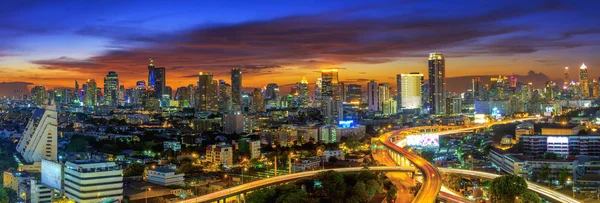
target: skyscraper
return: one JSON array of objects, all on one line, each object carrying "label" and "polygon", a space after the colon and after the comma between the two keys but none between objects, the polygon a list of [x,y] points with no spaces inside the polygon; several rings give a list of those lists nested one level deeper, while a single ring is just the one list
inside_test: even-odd
[{"label": "skyscraper", "polygon": [[217,86],[218,84],[215,80],[214,82],[212,73],[204,72],[200,72],[199,75],[198,87],[197,104],[199,111],[218,111],[218,96],[217,91],[218,93]]},{"label": "skyscraper", "polygon": [[479,101],[484,100],[483,89],[483,85],[480,77],[474,77],[472,80],[472,87],[474,100]]},{"label": "skyscraper", "polygon": [[430,53],[429,57],[428,78],[429,82],[428,82],[430,90],[429,94],[430,114],[446,114],[446,91],[445,64],[445,60],[443,54],[439,53]]},{"label": "skyscraper", "polygon": [[580,66],[579,81],[581,85],[581,91],[583,98],[589,98],[590,96],[589,80],[588,75],[588,71],[587,66],[584,65],[586,64],[582,64],[581,68]]},{"label": "skyscraper", "polygon": [[231,71],[231,79],[232,95],[232,99],[233,105],[241,106],[242,104],[242,72],[240,68],[233,68]]},{"label": "skyscraper", "polygon": [[379,89],[378,84],[373,80],[371,80],[367,85],[367,89],[368,109],[371,111],[378,111],[379,103],[379,97],[378,99],[379,93],[378,94]]},{"label": "skyscraper", "polygon": [[255,113],[265,112],[265,104],[262,92],[257,88],[256,87],[252,93],[252,105]]},{"label": "skyscraper", "polygon": [[314,99],[315,101],[319,101],[321,100],[322,92],[321,94],[322,90],[322,78],[317,78],[317,80],[315,84],[314,95]]},{"label": "skyscraper", "polygon": [[384,108],[383,109],[384,104],[387,100],[391,98],[390,92],[390,88],[389,83],[380,83],[378,86],[378,97],[379,103],[378,110],[382,111]]},{"label": "skyscraper", "polygon": [[417,72],[413,72],[408,74],[401,74],[400,84],[400,89],[399,89],[401,101],[400,101],[402,109],[418,109],[422,107],[422,93],[423,75]]},{"label": "skyscraper", "polygon": [[188,88],[189,87],[184,86],[177,88],[176,93],[174,99],[178,101],[179,101],[179,106],[182,107],[189,107],[190,105],[189,98],[190,100],[190,92]]},{"label": "skyscraper", "polygon": [[92,107],[96,105],[97,101],[97,87],[96,83],[94,79],[88,79],[86,83],[85,96],[85,106],[90,107]]},{"label": "skyscraper", "polygon": [[355,84],[348,84],[346,90],[347,91],[346,96],[347,94],[346,102],[357,103],[361,103],[362,99],[362,89],[361,85]]},{"label": "skyscraper", "polygon": [[78,103],[81,100],[80,95],[80,93],[79,84],[77,80],[75,80],[75,90],[74,88],[75,97],[74,97]]},{"label": "skyscraper", "polygon": [[219,111],[225,114],[231,114],[232,112],[232,96],[231,98],[232,92],[232,86],[228,84],[223,80],[219,80],[219,96],[218,100],[219,106]]},{"label": "skyscraper", "polygon": [[322,90],[321,94],[322,98],[327,97],[333,97],[336,101],[340,100],[340,96],[338,92],[337,93],[338,79],[338,70],[336,69],[325,69],[327,70],[322,70]]},{"label": "skyscraper", "polygon": [[154,71],[154,85],[155,95],[158,99],[162,98],[162,95],[166,93],[166,69],[163,67],[159,67],[161,68],[155,68]]},{"label": "skyscraper", "polygon": [[104,101],[105,105],[110,106],[117,106],[118,102],[119,94],[119,82],[117,73],[113,71],[111,71],[105,76],[104,81]]},{"label": "skyscraper", "polygon": [[266,85],[265,99],[268,100],[277,100],[279,97],[279,88],[277,84],[275,83],[270,83]]},{"label": "skyscraper", "polygon": [[42,105],[46,104],[46,91],[45,86],[41,85],[43,86],[36,86],[31,89],[31,99],[34,105]]},{"label": "skyscraper", "polygon": [[300,103],[301,106],[308,104],[309,100],[309,86],[308,82],[305,77],[304,78],[303,76],[301,81],[296,83],[298,94],[298,96]]},{"label": "skyscraper", "polygon": [[564,72],[564,78],[563,89],[567,89],[569,85],[569,67],[565,67]]},{"label": "skyscraper", "polygon": [[154,73],[155,67],[152,58],[149,58],[148,75],[148,87],[153,88],[154,88],[155,82],[155,71]]}]

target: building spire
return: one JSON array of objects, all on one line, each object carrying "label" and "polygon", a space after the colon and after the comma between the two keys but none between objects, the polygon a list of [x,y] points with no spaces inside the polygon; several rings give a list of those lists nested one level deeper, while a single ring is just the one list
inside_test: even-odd
[{"label": "building spire", "polygon": [[582,69],[587,69],[587,66],[583,63],[581,67],[579,68]]},{"label": "building spire", "polygon": [[149,61],[149,66],[154,66],[153,61],[153,60],[150,56]]}]

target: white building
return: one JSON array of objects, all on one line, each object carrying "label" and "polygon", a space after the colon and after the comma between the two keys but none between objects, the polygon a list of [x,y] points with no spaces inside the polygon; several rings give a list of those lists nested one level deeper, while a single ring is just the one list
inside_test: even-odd
[{"label": "white building", "polygon": [[422,92],[423,74],[417,73],[411,73],[407,74],[400,74],[400,85],[397,90],[399,93],[400,97],[401,109],[418,109],[422,107]]},{"label": "white building", "polygon": [[49,106],[44,109],[39,109],[35,110],[29,122],[26,127],[22,137],[17,145],[16,149],[23,159],[24,162],[28,163],[41,162],[42,159],[57,161],[57,113],[54,106]]},{"label": "white building", "polygon": [[250,154],[250,158],[252,159],[256,158],[260,158],[261,156],[261,144],[260,140],[253,140],[255,141],[250,141],[248,142],[249,146]]},{"label": "white building", "polygon": [[218,144],[216,145],[211,145],[207,146],[206,150],[206,154],[205,156],[207,161],[215,165],[219,165],[222,164],[227,167],[233,165],[232,160],[233,154],[233,150],[231,145],[225,144]]},{"label": "white building", "polygon": [[378,111],[379,103],[379,91],[378,84],[373,80],[371,80],[367,85],[367,96],[368,102],[367,100],[368,105],[368,109],[371,111]]},{"label": "white building", "polygon": [[33,179],[28,181],[30,181],[30,194],[28,198],[28,201],[34,203],[34,202],[41,203],[51,203],[52,201],[52,192],[50,188],[44,186],[40,183]]},{"label": "white building", "polygon": [[147,174],[148,177],[147,182],[163,186],[176,185],[183,185],[184,183],[184,173],[178,173],[174,170],[166,168],[158,168],[154,169],[148,169]]},{"label": "white building", "polygon": [[123,170],[113,162],[80,161],[71,162],[69,161],[65,163],[64,172],[64,191],[66,196],[71,200],[81,203],[91,203],[115,201],[117,200],[122,201],[123,199],[123,178],[122,176]]},{"label": "white building", "polygon": [[341,150],[325,150],[323,154],[319,156],[324,156],[326,162],[329,162],[330,157],[334,157],[338,159],[336,160],[344,160],[344,152]]},{"label": "white building", "polygon": [[171,149],[173,151],[181,151],[181,142],[177,141],[164,141],[163,143],[163,147],[165,151],[169,149]]}]

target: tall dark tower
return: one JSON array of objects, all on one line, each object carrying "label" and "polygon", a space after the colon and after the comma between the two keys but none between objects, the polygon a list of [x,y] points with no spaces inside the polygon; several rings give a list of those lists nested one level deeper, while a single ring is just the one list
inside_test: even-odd
[{"label": "tall dark tower", "polygon": [[445,61],[444,57],[442,53],[430,53],[429,58],[428,65],[429,63],[428,72],[428,82],[430,90],[429,94],[430,114],[446,114],[446,94],[445,65]]},{"label": "tall dark tower", "polygon": [[[232,97],[232,102],[234,106],[236,105],[240,108],[241,108],[242,102],[242,72],[240,68],[233,68],[231,72],[231,77]],[[236,108],[235,106],[234,109]]]},{"label": "tall dark tower", "polygon": [[166,69],[163,67],[159,67],[161,68],[155,68],[154,71],[153,75],[154,77],[154,86],[156,97],[157,98],[162,98],[162,95],[166,93]]},{"label": "tall dark tower", "polygon": [[149,58],[148,75],[148,82],[147,86],[153,88],[154,88],[155,82],[155,67],[152,58]]}]

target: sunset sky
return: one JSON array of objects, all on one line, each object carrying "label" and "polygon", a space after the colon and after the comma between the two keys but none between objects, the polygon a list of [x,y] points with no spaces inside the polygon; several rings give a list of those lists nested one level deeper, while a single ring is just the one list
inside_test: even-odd
[{"label": "sunset sky", "polygon": [[600,4],[595,1],[330,1],[204,1],[181,3],[161,1],[76,1],[61,3],[50,1],[29,2],[13,1],[3,2],[0,8],[0,81],[54,87],[72,87],[75,80],[96,79],[100,88],[107,71],[117,71],[121,84],[130,87],[138,80],[147,80],[148,57],[154,58],[156,67],[167,67],[167,85],[174,88],[196,83],[198,72],[213,72],[216,79],[230,80],[229,72],[232,67],[242,66],[245,87],[261,87],[269,83],[277,83],[281,86],[294,83],[304,76],[313,84],[322,68],[339,68],[341,81],[363,83],[371,78],[381,82],[393,82],[396,74],[412,72],[426,73],[428,52],[442,52],[446,56],[447,77],[472,75],[525,74],[530,70],[543,73],[554,79],[562,77],[563,67],[568,66],[576,70],[584,61],[590,70],[590,77],[597,78],[600,74]]}]

